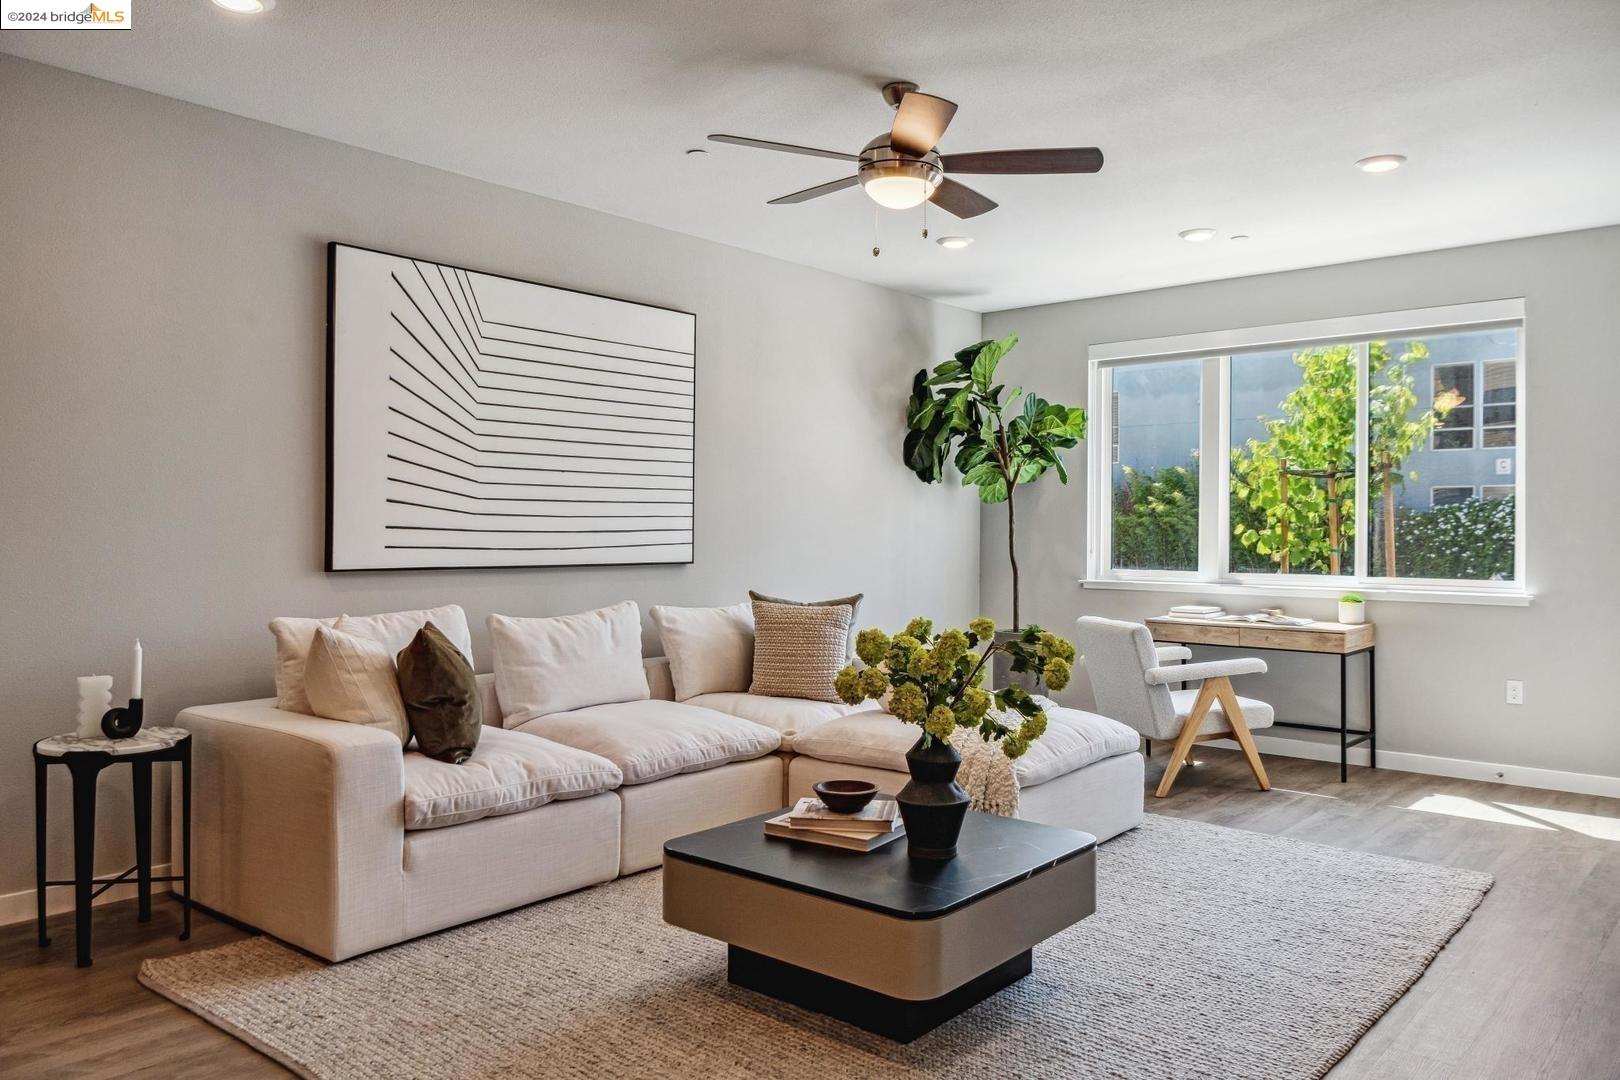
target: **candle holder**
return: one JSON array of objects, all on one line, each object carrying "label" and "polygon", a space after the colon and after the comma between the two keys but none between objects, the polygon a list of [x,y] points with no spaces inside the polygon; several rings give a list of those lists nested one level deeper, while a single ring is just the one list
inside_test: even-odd
[{"label": "candle holder", "polygon": [[101,728],[106,737],[113,739],[127,739],[138,733],[142,725],[144,716],[144,703],[142,698],[131,698],[125,707],[116,707],[108,710],[102,715]]}]

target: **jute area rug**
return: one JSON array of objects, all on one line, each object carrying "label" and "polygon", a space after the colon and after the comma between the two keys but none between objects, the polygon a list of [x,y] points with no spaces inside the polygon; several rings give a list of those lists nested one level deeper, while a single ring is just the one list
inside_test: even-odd
[{"label": "jute area rug", "polygon": [[1036,948],[1034,974],[905,1047],[726,983],[724,945],[665,925],[660,918],[660,874],[647,872],[332,966],[260,937],[201,952],[145,961],[141,982],[308,1078],[743,1077],[958,1077],[1265,1078],[1320,1077],[1407,990],[1480,902],[1493,881],[1485,874],[1354,852],[1184,820],[1149,815],[1143,826],[1104,845],[1100,852],[1097,914]]}]

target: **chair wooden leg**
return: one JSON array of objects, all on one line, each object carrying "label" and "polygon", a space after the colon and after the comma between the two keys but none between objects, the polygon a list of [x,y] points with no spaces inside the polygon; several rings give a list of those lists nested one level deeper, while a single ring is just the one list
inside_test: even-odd
[{"label": "chair wooden leg", "polygon": [[1215,688],[1224,712],[1232,730],[1232,736],[1239,744],[1258,783],[1260,790],[1269,791],[1271,786],[1260,756],[1248,729],[1236,696],[1227,677],[1207,681],[1220,684]]},{"label": "chair wooden leg", "polygon": [[1190,756],[1192,747],[1203,721],[1216,699],[1216,692],[1211,684],[1217,680],[1206,680],[1200,690],[1193,707],[1171,750],[1165,771],[1155,792],[1156,797],[1163,798],[1168,795],[1179,772]]}]

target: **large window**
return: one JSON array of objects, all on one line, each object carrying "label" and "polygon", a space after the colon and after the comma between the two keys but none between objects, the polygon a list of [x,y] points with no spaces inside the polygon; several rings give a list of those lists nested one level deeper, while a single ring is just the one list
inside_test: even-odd
[{"label": "large window", "polygon": [[1363,588],[1369,591],[1522,595],[1522,523],[1518,453],[1522,443],[1522,301],[1503,302],[1092,347],[1091,354],[1092,423],[1111,438],[1090,452],[1093,477],[1087,578],[1096,582],[1207,582],[1269,590]]}]

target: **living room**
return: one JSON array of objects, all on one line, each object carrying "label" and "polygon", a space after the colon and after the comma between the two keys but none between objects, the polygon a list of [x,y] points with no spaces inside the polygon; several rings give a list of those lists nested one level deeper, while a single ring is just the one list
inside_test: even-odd
[{"label": "living room", "polygon": [[6,751],[0,765],[0,1073],[19,1076],[1039,1075],[1153,1077],[1620,1076],[1620,743],[1595,669],[1620,638],[1597,584],[1620,520],[1602,492],[1604,406],[1620,393],[1620,140],[1620,13],[1610,4],[903,4],[329,5],[300,0],[125,0],[105,6],[6,0],[0,28],[0,446],[4,446]]}]

